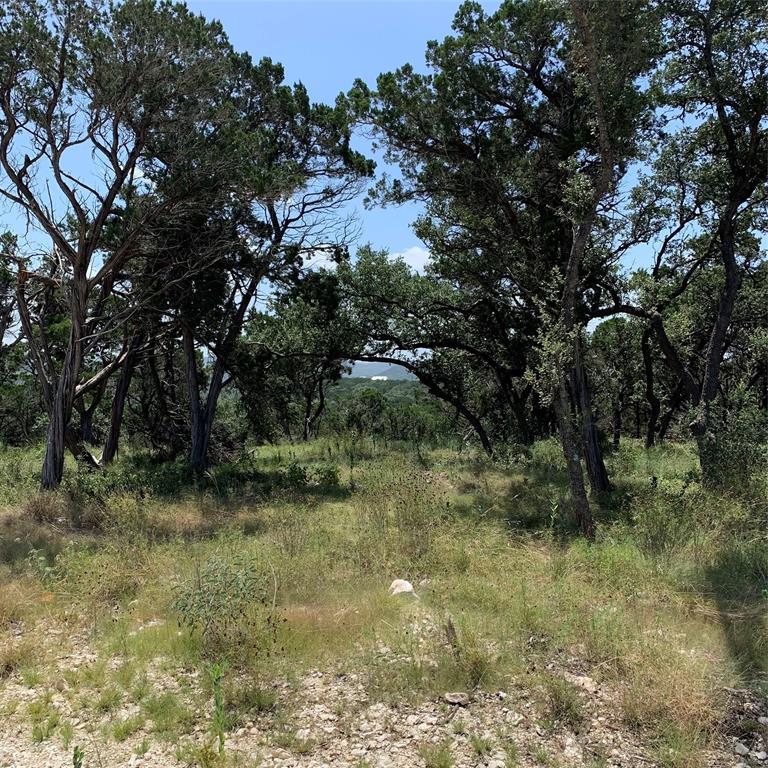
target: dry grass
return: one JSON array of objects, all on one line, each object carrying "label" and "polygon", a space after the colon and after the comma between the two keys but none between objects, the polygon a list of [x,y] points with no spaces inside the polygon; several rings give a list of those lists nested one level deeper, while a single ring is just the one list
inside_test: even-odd
[{"label": "dry grass", "polygon": [[[72,680],[73,695],[88,690],[96,709],[109,712],[123,696],[141,703],[141,714],[157,733],[180,733],[190,727],[189,703],[155,694],[140,682],[158,665],[171,675],[202,665],[201,636],[179,628],[172,606],[176,585],[188,583],[211,558],[258,562],[260,584],[278,619],[274,641],[255,663],[256,687],[275,677],[296,675],[313,664],[359,670],[373,696],[391,699],[433,696],[448,690],[521,684],[539,686],[541,717],[574,728],[580,723],[582,695],[556,674],[532,681],[525,670],[569,662],[613,690],[624,722],[677,755],[669,766],[691,767],[723,713],[722,686],[742,686],[751,668],[734,655],[734,638],[755,636],[748,648],[757,658],[766,637],[759,604],[760,555],[732,548],[733,523],[717,518],[692,541],[680,541],[660,552],[648,543],[657,541],[653,514],[631,525],[636,508],[604,509],[598,542],[591,546],[570,536],[552,516],[553,503],[562,504],[562,476],[548,445],[529,464],[508,469],[441,450],[428,455],[428,470],[404,452],[369,449],[354,469],[355,489],[283,488],[273,495],[222,498],[209,491],[170,501],[157,495],[118,493],[102,499],[101,534],[52,530],[48,508],[35,497],[3,523],[3,532],[19,533],[5,546],[15,565],[0,574],[0,675],[15,676],[45,638],[31,630],[37,620],[87,628],[102,659],[119,658],[124,678],[104,669],[101,681]],[[666,494],[691,467],[685,454],[655,452],[653,470]],[[647,465],[626,452],[619,457],[629,470],[625,486],[640,489],[626,504],[641,504]],[[417,586],[418,600],[393,601],[385,591],[393,578],[408,578]],[[723,584],[740,593],[734,574],[753,587],[753,603],[734,608]],[[330,446],[295,447],[293,457],[306,464],[329,459]],[[691,503],[699,516],[703,497],[670,492],[679,516]],[[265,467],[278,466],[277,449],[265,448],[257,459]],[[113,738],[129,738],[138,720],[117,727]],[[23,640],[11,643],[11,627],[24,628]],[[455,634],[445,633],[449,615]],[[48,669],[39,684],[51,683]]]}]

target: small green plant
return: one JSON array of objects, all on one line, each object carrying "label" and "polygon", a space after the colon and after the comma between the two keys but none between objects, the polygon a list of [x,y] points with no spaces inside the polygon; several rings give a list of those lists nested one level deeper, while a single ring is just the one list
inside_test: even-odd
[{"label": "small green plant", "polygon": [[334,464],[322,464],[313,468],[311,475],[313,481],[319,486],[334,487],[338,487],[340,483],[340,471],[338,466]]},{"label": "small green plant", "polygon": [[27,712],[33,727],[32,732],[32,738],[34,742],[39,743],[48,739],[52,736],[60,721],[60,715],[58,711],[51,703],[52,693],[48,691],[27,706]]},{"label": "small green plant", "polygon": [[72,724],[68,721],[63,721],[59,727],[59,735],[61,739],[63,748],[68,751],[72,738],[74,734],[74,730]]},{"label": "small green plant", "polygon": [[454,765],[454,759],[451,750],[450,741],[446,740],[437,745],[427,743],[421,744],[418,748],[418,752],[425,764],[425,768],[452,768]]},{"label": "small green plant", "polygon": [[519,750],[514,742],[509,741],[504,747],[505,759],[505,768],[517,768],[519,765]]},{"label": "small green plant", "polygon": [[145,719],[141,714],[130,717],[117,720],[112,724],[112,734],[116,741],[123,742],[143,727]]},{"label": "small green plant", "polygon": [[95,702],[94,707],[97,712],[106,714],[114,711],[119,707],[122,700],[122,696],[119,690],[113,686],[106,686],[99,694]]},{"label": "small green plant", "polygon": [[280,472],[280,484],[287,488],[292,488],[294,489],[303,488],[308,484],[309,478],[307,470],[294,459]]},{"label": "small green plant", "polygon": [[548,673],[544,678],[544,703],[547,717],[551,726],[558,722],[576,729],[581,723],[584,717],[583,706],[576,687],[571,683],[558,675]]},{"label": "small green plant", "polygon": [[254,563],[246,559],[214,557],[199,568],[193,581],[177,588],[173,608],[179,615],[179,623],[198,633],[202,640],[204,657],[216,659],[223,658],[244,661],[255,652],[264,651],[269,654],[276,640],[277,618],[274,608],[274,593],[270,596],[266,580],[261,579]]},{"label": "small green plant", "polygon": [[490,736],[478,734],[470,734],[470,744],[475,754],[479,757],[484,757],[490,755],[493,749],[493,741]]},{"label": "small green plant", "polygon": [[173,692],[167,692],[158,696],[151,696],[142,701],[142,710],[153,723],[153,730],[162,736],[169,737],[177,737],[179,733],[184,732],[191,726],[194,720],[192,713],[184,707]]},{"label": "small green plant", "polygon": [[227,727],[227,717],[223,685],[224,676],[229,666],[226,661],[212,663],[206,667],[206,673],[213,691],[214,699],[214,706],[211,721],[211,729],[218,751],[219,756],[223,757],[225,746],[225,734]]},{"label": "small green plant", "polygon": [[134,752],[138,757],[142,757],[147,754],[149,750],[151,745],[148,739],[144,738],[140,744],[135,748]]},{"label": "small green plant", "polygon": [[444,627],[447,641],[451,647],[456,664],[464,682],[471,688],[477,688],[488,681],[493,670],[493,662],[488,651],[476,633],[467,627],[457,630],[449,616]]},{"label": "small green plant", "polygon": [[83,768],[84,762],[84,750],[79,746],[75,746],[73,750],[72,758],[72,762],[73,768]]}]

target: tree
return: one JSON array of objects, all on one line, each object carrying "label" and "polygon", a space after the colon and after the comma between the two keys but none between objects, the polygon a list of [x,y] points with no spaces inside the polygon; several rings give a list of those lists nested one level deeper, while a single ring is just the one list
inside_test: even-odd
[{"label": "tree", "polygon": [[[75,399],[94,384],[80,381],[83,362],[96,338],[120,320],[101,311],[133,255],[135,241],[154,216],[184,199],[190,189],[161,183],[168,167],[203,158],[216,120],[219,91],[229,49],[220,26],[192,15],[185,7],[146,0],[129,0],[116,6],[77,0],[59,0],[51,5],[33,0],[12,0],[0,9],[0,167],[3,173],[0,194],[18,208],[51,242],[51,251],[68,311],[68,329],[64,358],[57,364],[38,343],[22,306],[22,318],[49,417],[41,485],[53,489],[61,482],[65,444],[74,442],[70,421]],[[106,252],[103,241],[120,195],[137,183],[140,170],[151,177],[163,193],[145,195],[119,242]],[[51,279],[37,273],[21,270],[18,295],[23,306],[29,285]],[[79,173],[71,158],[89,151],[96,167],[92,175]],[[103,378],[120,365],[125,350],[96,375]]]},{"label": "tree", "polygon": [[[246,136],[242,188],[237,191],[236,204],[227,203],[228,220],[219,211],[200,222],[195,232],[186,231],[190,245],[218,249],[219,259],[211,259],[212,269],[196,278],[195,296],[205,292],[208,299],[180,315],[190,402],[191,442],[189,464],[197,472],[205,467],[214,415],[221,389],[232,381],[231,368],[241,333],[257,293],[297,282],[315,257],[341,258],[351,235],[350,224],[338,211],[359,192],[361,181],[372,173],[373,164],[350,147],[351,131],[349,115],[342,101],[334,107],[311,103],[304,87],[283,85],[283,68],[265,59],[256,66],[243,56],[238,61],[233,87],[233,104]],[[213,360],[206,392],[202,394],[196,352],[198,341]],[[218,236],[222,226],[228,226],[227,237]]]},{"label": "tree", "polygon": [[[654,9],[645,3],[504,3],[496,13],[487,15],[474,3],[463,4],[454,21],[455,36],[429,46],[426,57],[433,74],[419,75],[409,66],[379,77],[375,94],[360,82],[349,96],[384,139],[389,160],[399,165],[402,178],[380,184],[378,197],[386,202],[423,201],[427,209],[414,228],[430,248],[434,273],[460,287],[461,291],[494,307],[507,324],[503,332],[533,337],[540,330],[540,353],[547,354],[558,344],[564,353],[553,368],[557,374],[545,389],[556,391],[563,448],[568,464],[574,505],[581,529],[590,536],[593,528],[581,467],[583,441],[593,482],[599,491],[607,481],[590,413],[589,394],[580,354],[582,329],[589,318],[584,299],[608,265],[596,258],[585,263],[594,225],[628,163],[635,156],[648,108],[640,83],[652,64],[656,38]],[[562,281],[557,296],[545,289],[555,278]],[[571,419],[578,412],[583,422],[580,431]]]},{"label": "tree", "polygon": [[[661,105],[669,111],[666,133],[657,147],[651,168],[635,191],[633,226],[642,237],[658,244],[653,268],[641,283],[637,279],[621,293],[614,292],[615,305],[604,312],[624,312],[648,319],[667,365],[677,378],[692,409],[690,429],[697,443],[704,478],[711,478],[717,467],[718,423],[715,408],[738,295],[745,278],[762,259],[758,232],[765,228],[768,169],[768,26],[763,3],[747,0],[670,0],[665,5],[665,28],[671,48],[658,74]],[[706,336],[700,358],[687,359],[685,345],[675,338],[673,315],[681,297],[705,274],[716,282],[711,286],[718,303],[706,320]],[[632,302],[632,288],[639,302]]]}]

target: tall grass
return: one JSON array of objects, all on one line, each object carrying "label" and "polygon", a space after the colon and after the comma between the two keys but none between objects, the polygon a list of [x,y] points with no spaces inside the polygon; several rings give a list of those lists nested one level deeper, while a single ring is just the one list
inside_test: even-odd
[{"label": "tall grass", "polygon": [[[598,539],[592,546],[570,534],[561,456],[550,441],[516,453],[504,464],[443,449],[418,455],[409,447],[333,440],[252,450],[194,485],[176,465],[156,468],[134,455],[101,475],[74,471],[59,496],[39,499],[13,451],[0,454],[0,489],[6,504],[0,545],[8,560],[0,574],[0,677],[15,675],[45,635],[29,630],[18,648],[10,647],[20,622],[83,623],[100,658],[118,657],[124,680],[115,671],[96,684],[78,678],[72,685],[88,690],[106,707],[105,691],[140,702],[141,714],[117,723],[113,738],[129,739],[145,718],[158,735],[188,729],[203,692],[191,690],[176,701],[138,684],[153,667],[173,676],[227,654],[226,638],[250,636],[255,653],[228,661],[248,667],[250,695],[234,696],[245,707],[277,712],[269,681],[321,665],[357,670],[372,696],[389,699],[435,696],[449,690],[522,685],[536,691],[542,717],[574,728],[582,717],[581,696],[566,679],[572,666],[615,691],[619,718],[649,739],[697,754],[725,716],[724,687],[765,684],[767,651],[768,544],[765,532],[766,501],[753,491],[704,489],[697,478],[695,456],[690,446],[664,446],[647,452],[630,440],[609,458],[616,487],[600,504]],[[239,584],[242,610],[230,611],[215,644],[204,608],[209,595],[213,614],[229,584]],[[394,577],[412,580],[419,598],[392,599],[385,590]],[[40,734],[48,720],[37,718]],[[448,760],[437,751],[429,759]]]}]

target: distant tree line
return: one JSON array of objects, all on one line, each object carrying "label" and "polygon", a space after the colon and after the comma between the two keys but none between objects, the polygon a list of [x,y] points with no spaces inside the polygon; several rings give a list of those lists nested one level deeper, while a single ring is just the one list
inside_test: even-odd
[{"label": "distant tree line", "polygon": [[[492,14],[470,1],[459,8],[451,37],[427,45],[427,74],[406,65],[369,85],[359,81],[332,106],[313,103],[302,85],[286,86],[280,65],[235,52],[221,27],[175,4],[130,0],[112,5],[81,0],[11,0],[0,8],[0,194],[30,236],[3,235],[0,241],[0,424],[5,442],[46,441],[41,487],[58,487],[67,450],[95,470],[115,459],[124,434],[164,459],[186,455],[191,471],[202,471],[221,448],[249,439],[307,439],[344,423],[327,410],[328,393],[354,359],[401,364],[437,403],[430,416],[405,415],[418,398],[389,409],[434,435],[472,435],[487,453],[556,434],[562,444],[576,520],[585,536],[594,532],[590,497],[610,490],[603,452],[629,434],[649,446],[672,435],[696,441],[705,482],[722,482],[735,456],[742,467],[760,459],[768,408],[768,268],[765,257],[768,167],[768,19],[759,0],[507,0]],[[399,174],[372,183],[369,205],[423,204],[414,229],[432,256],[423,275],[371,245],[349,254],[357,231],[344,212],[374,176],[374,164],[350,145],[357,126],[373,133]],[[360,392],[357,430],[382,431],[370,392]]]}]

